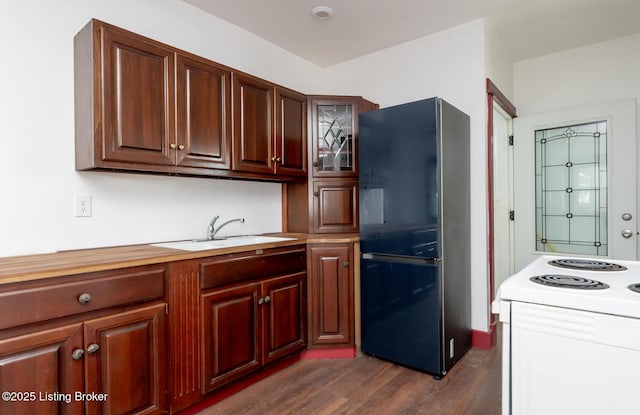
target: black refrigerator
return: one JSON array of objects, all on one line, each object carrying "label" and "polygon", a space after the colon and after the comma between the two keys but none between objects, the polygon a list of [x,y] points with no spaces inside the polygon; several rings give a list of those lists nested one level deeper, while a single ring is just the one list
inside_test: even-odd
[{"label": "black refrigerator", "polygon": [[445,375],[471,346],[470,254],[470,125],[468,116],[440,98],[432,98],[359,114],[359,194],[361,253],[361,349],[365,353],[440,377]]}]

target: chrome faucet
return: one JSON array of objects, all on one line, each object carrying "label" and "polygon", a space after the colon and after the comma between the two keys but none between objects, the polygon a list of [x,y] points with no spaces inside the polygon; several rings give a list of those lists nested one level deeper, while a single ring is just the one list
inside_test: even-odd
[{"label": "chrome faucet", "polygon": [[246,219],[242,218],[239,218],[233,219],[223,223],[215,229],[215,224],[218,219],[219,219],[219,215],[216,215],[211,221],[207,229],[207,239],[209,240],[213,240],[215,239],[215,235],[225,226],[233,222],[237,222],[244,223]]}]

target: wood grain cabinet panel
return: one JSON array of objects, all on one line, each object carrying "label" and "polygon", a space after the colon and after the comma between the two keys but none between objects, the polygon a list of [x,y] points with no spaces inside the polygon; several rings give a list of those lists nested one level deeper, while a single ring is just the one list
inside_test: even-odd
[{"label": "wood grain cabinet panel", "polygon": [[201,58],[176,54],[177,137],[177,165],[195,167],[229,169],[230,163],[231,131],[231,72],[226,68]]},{"label": "wood grain cabinet panel", "polygon": [[273,85],[257,78],[246,75],[233,73],[233,91],[234,137],[233,170],[255,173],[272,174],[274,170],[273,149]]},{"label": "wood grain cabinet panel", "polygon": [[210,293],[202,296],[201,307],[202,317],[203,359],[203,392],[209,392],[217,387],[238,379],[259,368],[261,364],[262,344],[258,337],[262,329],[262,322],[258,305],[258,299],[260,295],[260,284],[247,284],[242,286]]},{"label": "wood grain cabinet panel", "polygon": [[117,28],[101,27],[96,34],[100,39],[102,47],[102,57],[101,72],[94,74],[102,80],[101,89],[103,100],[102,114],[103,124],[103,142],[101,158],[108,161],[118,161],[166,165],[174,164],[175,154],[169,147],[175,140],[173,113],[174,101],[174,51],[159,44],[147,42]]},{"label": "wood grain cabinet panel", "polygon": [[275,174],[291,176],[307,176],[307,140],[306,133],[307,101],[306,96],[285,88],[280,87],[276,87],[275,91],[276,103],[276,118],[275,151]]},{"label": "wood grain cabinet panel", "polygon": [[316,244],[308,246],[309,276],[309,292],[310,338],[309,342],[311,347],[344,345],[345,346],[354,346],[353,265],[353,251],[352,244]]},{"label": "wood grain cabinet panel", "polygon": [[263,283],[264,303],[264,319],[265,343],[264,347],[265,353],[264,363],[268,363],[304,347],[306,343],[305,329],[306,325],[306,273],[302,272],[289,276],[270,280]]},{"label": "wood grain cabinet panel", "polygon": [[66,414],[73,415],[82,415],[84,411],[84,403],[73,399],[76,391],[84,391],[84,378],[83,361],[81,357],[77,360],[73,359],[74,351],[83,350],[82,324],[79,323],[52,329],[0,340],[0,389],[4,392],[33,392],[31,396],[12,396],[16,399],[1,399],[0,404],[0,414],[23,415],[41,414],[46,415]]},{"label": "wood grain cabinet panel", "polygon": [[84,325],[84,341],[86,345],[86,393],[106,394],[109,398],[102,402],[93,400],[86,402],[87,414],[164,414],[166,409],[165,356],[165,305],[161,304],[87,321]]},{"label": "wood grain cabinet panel", "polygon": [[358,232],[359,228],[358,215],[358,180],[335,180],[313,181],[313,231],[318,233],[339,232]]}]

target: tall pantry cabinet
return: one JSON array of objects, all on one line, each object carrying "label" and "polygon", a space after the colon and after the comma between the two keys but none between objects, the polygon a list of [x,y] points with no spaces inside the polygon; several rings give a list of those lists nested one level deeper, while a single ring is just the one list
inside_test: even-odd
[{"label": "tall pantry cabinet", "polygon": [[[287,183],[285,194],[286,216],[284,220],[286,231],[316,234],[354,234],[358,232],[358,130],[357,119],[359,113],[376,109],[377,105],[360,97],[332,96],[310,96],[307,103],[308,113],[308,180],[304,183]],[[309,349],[353,347],[355,343],[355,309],[354,305],[355,269],[354,258],[357,253],[353,242],[339,242],[310,243],[307,249],[309,328]],[[327,241],[332,241],[332,236],[328,235]]]}]

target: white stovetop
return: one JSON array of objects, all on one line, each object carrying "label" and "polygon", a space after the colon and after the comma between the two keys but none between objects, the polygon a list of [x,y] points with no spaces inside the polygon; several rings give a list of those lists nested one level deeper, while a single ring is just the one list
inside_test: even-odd
[{"label": "white stovetop", "polygon": [[[501,301],[517,301],[575,309],[631,317],[640,318],[640,294],[627,289],[629,285],[640,283],[640,262],[634,261],[622,261],[607,259],[583,258],[548,256],[541,256],[521,271],[508,278],[499,288],[494,305],[494,313],[499,313]],[[606,289],[588,290],[580,289],[551,287],[529,281],[531,277],[546,274],[570,275],[600,281],[610,286]],[[628,269],[620,271],[593,271],[577,270],[557,267],[547,264],[551,260],[563,258],[600,261],[622,265]]]}]

